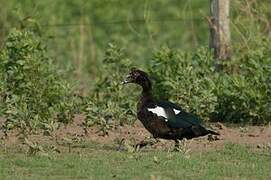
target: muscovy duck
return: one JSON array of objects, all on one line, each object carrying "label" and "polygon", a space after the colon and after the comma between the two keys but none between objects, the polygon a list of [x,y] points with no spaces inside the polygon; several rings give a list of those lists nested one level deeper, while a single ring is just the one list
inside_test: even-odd
[{"label": "muscovy duck", "polygon": [[176,144],[174,145],[178,147],[179,141],[185,138],[187,139],[191,139],[196,137],[203,136],[210,134],[214,135],[218,135],[220,134],[204,127],[202,121],[196,116],[190,113],[186,112],[181,108],[177,105],[171,102],[167,101],[158,101],[153,98],[152,93],[152,85],[147,73],[136,68],[132,68],[129,74],[126,78],[122,83],[123,84],[134,83],[140,85],[142,88],[142,94],[139,100],[137,107],[137,117],[142,123],[145,128],[152,134],[155,139],[159,138],[163,139],[174,140]]}]

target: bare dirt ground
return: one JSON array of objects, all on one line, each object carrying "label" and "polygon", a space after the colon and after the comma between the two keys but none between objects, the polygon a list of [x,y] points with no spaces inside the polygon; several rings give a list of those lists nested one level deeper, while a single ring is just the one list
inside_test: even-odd
[{"label": "bare dirt ground", "polygon": [[[138,120],[134,125],[130,126],[126,125],[118,127],[109,131],[107,135],[103,135],[97,126],[88,128],[87,133],[83,127],[83,116],[77,116],[72,124],[66,126],[62,126],[51,135],[49,136],[45,136],[40,133],[29,136],[29,140],[35,144],[44,144],[58,146],[82,142],[89,142],[103,146],[106,145],[114,147],[118,147],[118,143],[123,139],[126,143],[134,144],[141,141],[150,136],[150,135]],[[208,136],[196,138],[192,140],[186,141],[187,148],[188,148],[192,151],[202,152],[210,150],[214,150],[222,148],[225,144],[230,143],[244,144],[256,149],[271,149],[271,126],[247,126],[241,127],[237,125],[224,125],[221,123],[214,123],[210,126],[222,135],[218,136]],[[0,141],[8,147],[16,146],[22,142],[18,137],[16,132],[10,132],[6,138],[0,130]],[[167,140],[160,140],[160,142],[152,146],[153,149],[159,149],[168,150],[174,148],[174,142]]]}]

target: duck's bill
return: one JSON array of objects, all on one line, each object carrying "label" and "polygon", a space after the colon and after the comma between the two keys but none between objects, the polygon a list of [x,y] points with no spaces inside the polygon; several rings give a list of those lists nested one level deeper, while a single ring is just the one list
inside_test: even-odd
[{"label": "duck's bill", "polygon": [[129,83],[129,81],[127,80],[125,80],[120,83],[123,85]]},{"label": "duck's bill", "polygon": [[121,82],[122,85],[127,84],[131,82],[131,77],[129,76],[127,76],[124,81]]}]

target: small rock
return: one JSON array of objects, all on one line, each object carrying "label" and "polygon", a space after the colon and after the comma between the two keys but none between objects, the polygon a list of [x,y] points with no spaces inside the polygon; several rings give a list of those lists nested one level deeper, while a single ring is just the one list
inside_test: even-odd
[{"label": "small rock", "polygon": [[249,137],[259,137],[259,135],[252,134],[248,134]]}]

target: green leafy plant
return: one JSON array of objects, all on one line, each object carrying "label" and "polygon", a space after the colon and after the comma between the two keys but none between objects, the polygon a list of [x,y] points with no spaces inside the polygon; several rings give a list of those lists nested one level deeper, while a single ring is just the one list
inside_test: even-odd
[{"label": "green leafy plant", "polygon": [[[258,124],[270,122],[271,110],[270,101],[270,79],[271,75],[270,60],[270,42],[263,39],[256,39],[253,45],[258,44],[258,48],[245,53],[239,52],[229,61],[222,64],[224,68],[220,71],[215,70],[215,61],[212,57],[211,52],[206,48],[201,48],[193,53],[189,52],[175,51],[166,47],[162,48],[154,54],[147,68],[153,82],[153,91],[157,98],[162,99],[170,100],[177,103],[185,110],[196,114],[205,121],[211,120],[241,123],[253,123]],[[126,58],[121,50],[114,45],[110,44],[106,52],[103,68],[95,84],[94,90],[92,91],[85,109],[87,117],[86,122],[87,125],[100,124],[104,132],[113,127],[115,123],[133,122],[135,114],[134,112],[136,100],[137,94],[132,94],[133,91],[132,86],[126,89],[121,87],[120,83],[129,70],[132,64],[130,60]]]},{"label": "green leafy plant", "polygon": [[101,126],[101,130],[105,135],[107,130],[117,125],[125,123],[129,123],[134,116],[135,103],[132,99],[126,97],[131,97],[132,92],[130,88],[125,89],[121,84],[125,76],[132,65],[131,60],[127,59],[124,54],[123,50],[119,48],[113,44],[109,44],[107,49],[105,55],[103,62],[103,68],[101,68],[101,71],[95,82],[95,88],[91,92],[85,106],[86,121],[85,124],[87,126],[91,126],[97,124]]},{"label": "green leafy plant", "polygon": [[156,53],[151,63],[149,70],[152,74],[155,80],[154,87],[155,93],[158,97],[172,100],[178,103],[186,110],[197,114],[206,121],[212,119],[218,121],[259,124],[270,122],[271,112],[271,79],[271,58],[270,41],[263,39],[257,39],[251,44],[258,47],[257,49],[248,51],[246,53],[236,52],[236,56],[230,61],[223,63],[223,70],[219,72],[215,71],[213,62],[216,61],[210,56],[210,52],[206,49],[200,49],[193,53],[185,53],[172,50],[168,48],[164,48]]},{"label": "green leafy plant", "polygon": [[67,83],[63,80],[55,67],[51,58],[47,56],[47,52],[46,48],[43,44],[40,37],[33,33],[27,30],[23,30],[19,31],[14,29],[9,34],[0,53],[0,62],[1,98],[0,98],[3,111],[3,115],[6,120],[4,126],[4,130],[7,131],[14,128],[19,128],[24,135],[34,130],[40,128],[45,130],[54,129],[55,125],[55,122],[66,122],[70,121],[73,115],[73,101],[71,97],[71,89]]},{"label": "green leafy plant", "polygon": [[225,66],[224,72],[220,74],[216,82],[216,94],[218,97],[218,102],[216,118],[217,118],[230,122],[240,122],[257,124],[261,124],[270,122],[271,112],[271,51],[270,47],[271,45],[270,40],[262,39],[257,39],[252,43],[258,47],[254,50],[248,51],[243,54],[238,54],[229,62]]},{"label": "green leafy plant", "polygon": [[165,47],[160,50],[161,51],[156,52],[151,62],[149,69],[154,81],[153,85],[155,85],[153,89],[158,98],[162,98],[173,101],[177,103],[186,110],[197,114],[205,120],[208,120],[210,116],[215,110],[216,105],[217,101],[217,97],[214,92],[216,85],[213,79],[214,71],[213,59],[210,52],[206,49],[200,49],[194,53],[187,53],[175,51]]}]

